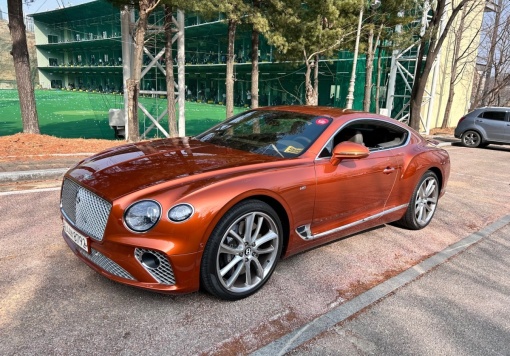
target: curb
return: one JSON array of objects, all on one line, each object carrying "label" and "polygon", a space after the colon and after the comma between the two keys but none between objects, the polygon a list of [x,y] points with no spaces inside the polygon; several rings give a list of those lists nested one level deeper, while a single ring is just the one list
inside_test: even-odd
[{"label": "curb", "polygon": [[69,168],[60,168],[58,169],[52,169],[36,170],[22,171],[8,172],[0,173],[0,183],[38,180],[57,179],[62,177]]}]

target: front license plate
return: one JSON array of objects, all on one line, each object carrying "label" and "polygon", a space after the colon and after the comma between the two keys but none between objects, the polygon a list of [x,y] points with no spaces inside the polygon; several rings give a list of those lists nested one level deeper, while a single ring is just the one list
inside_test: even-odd
[{"label": "front license plate", "polygon": [[68,237],[87,253],[89,253],[88,250],[88,242],[87,238],[75,230],[64,220],[63,226],[64,230]]}]

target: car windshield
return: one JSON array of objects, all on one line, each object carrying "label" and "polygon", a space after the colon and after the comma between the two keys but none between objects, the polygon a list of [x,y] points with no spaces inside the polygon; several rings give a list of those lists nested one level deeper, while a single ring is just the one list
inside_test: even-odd
[{"label": "car windshield", "polygon": [[257,110],[242,113],[223,122],[196,137],[203,142],[208,142],[213,144],[245,151],[255,153],[287,158],[297,157],[306,151],[331,122],[330,118],[285,111],[262,111]]}]

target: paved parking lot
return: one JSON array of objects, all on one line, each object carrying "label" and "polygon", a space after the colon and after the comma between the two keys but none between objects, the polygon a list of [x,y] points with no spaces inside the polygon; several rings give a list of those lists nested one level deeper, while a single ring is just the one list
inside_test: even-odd
[{"label": "paved parking lot", "polygon": [[160,295],[116,284],[95,273],[73,255],[62,239],[58,205],[59,191],[29,192],[19,194],[1,193],[0,210],[3,214],[0,224],[0,337],[0,354],[139,354],[248,354],[288,333],[456,242],[510,213],[510,147],[491,146],[487,149],[468,149],[456,146],[448,146],[453,165],[447,193],[440,202],[435,218],[429,227],[420,231],[409,231],[390,226],[383,226],[307,252],[280,262],[272,278],[260,292],[250,298],[235,302],[220,301],[202,292],[180,296]]}]

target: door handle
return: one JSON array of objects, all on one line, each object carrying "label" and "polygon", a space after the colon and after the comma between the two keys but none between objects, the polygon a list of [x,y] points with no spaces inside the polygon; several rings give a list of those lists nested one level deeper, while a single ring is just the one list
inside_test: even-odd
[{"label": "door handle", "polygon": [[387,167],[387,168],[383,170],[384,175],[385,174],[389,174],[395,171],[395,168],[393,167]]}]

